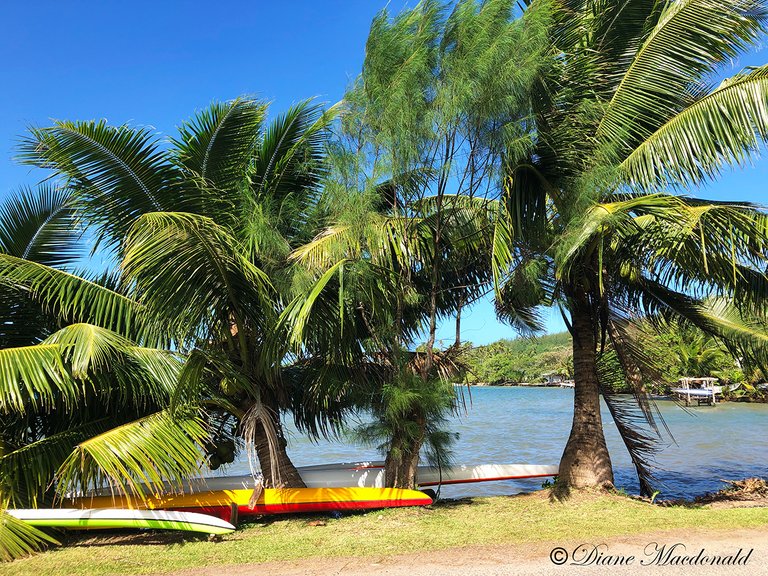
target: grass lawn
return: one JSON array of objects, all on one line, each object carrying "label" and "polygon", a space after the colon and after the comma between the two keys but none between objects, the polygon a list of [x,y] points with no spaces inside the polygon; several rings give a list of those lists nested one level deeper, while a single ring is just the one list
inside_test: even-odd
[{"label": "grass lawn", "polygon": [[216,543],[200,537],[170,533],[147,532],[129,537],[113,533],[100,537],[89,535],[71,539],[68,545],[22,560],[0,566],[0,575],[121,574],[139,574],[178,570],[197,566],[253,563],[315,557],[386,555],[473,545],[515,544],[550,542],[557,543],[685,528],[700,530],[722,530],[768,526],[768,508],[741,508],[713,509],[698,507],[659,507],[616,495],[581,495],[564,503],[550,502],[546,490],[537,493],[512,497],[492,497],[441,503],[429,508],[393,509],[346,516],[339,519],[320,517],[271,517],[246,526]]}]

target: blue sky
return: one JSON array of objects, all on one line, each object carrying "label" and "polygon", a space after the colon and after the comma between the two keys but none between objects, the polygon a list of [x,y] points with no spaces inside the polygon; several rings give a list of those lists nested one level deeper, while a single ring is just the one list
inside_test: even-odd
[{"label": "blue sky", "polygon": [[[362,65],[366,38],[372,17],[385,5],[385,0],[293,0],[281,3],[269,1],[99,1],[3,0],[0,4],[0,61],[3,88],[0,92],[0,199],[22,184],[35,184],[41,175],[12,161],[14,143],[29,125],[47,125],[51,119],[82,120],[104,118],[115,124],[149,125],[169,135],[180,122],[211,102],[248,94],[270,99],[278,111],[297,101],[314,95],[327,102],[337,102]],[[754,166],[736,170],[697,192],[708,198],[766,202],[768,161],[758,159]],[[484,300],[466,312],[462,321],[464,338],[480,344],[515,335],[510,329],[497,323],[490,302]],[[768,62],[768,50],[762,49],[731,64],[733,70]],[[564,329],[558,313],[553,311],[547,323],[551,332]],[[395,13],[408,4],[402,0],[391,0],[387,6]],[[453,339],[453,325],[443,326],[438,337]]]}]

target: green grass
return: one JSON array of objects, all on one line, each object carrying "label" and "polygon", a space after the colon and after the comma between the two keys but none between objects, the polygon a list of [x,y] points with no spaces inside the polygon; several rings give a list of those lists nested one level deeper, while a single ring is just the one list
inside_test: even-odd
[{"label": "green grass", "polygon": [[327,520],[325,527],[308,525],[318,517],[272,517],[259,523],[249,525],[215,543],[189,535],[145,533],[129,544],[115,544],[116,537],[82,539],[33,557],[0,566],[0,575],[117,574],[138,574],[178,570],[199,566],[255,563],[313,557],[358,556],[376,556],[471,545],[542,543],[561,543],[593,538],[647,533],[674,529],[725,530],[768,526],[768,508],[715,509],[686,507],[658,507],[616,495],[608,496],[584,495],[564,503],[551,503],[544,492],[524,496],[481,498],[455,503],[441,503],[429,509],[391,509]]}]

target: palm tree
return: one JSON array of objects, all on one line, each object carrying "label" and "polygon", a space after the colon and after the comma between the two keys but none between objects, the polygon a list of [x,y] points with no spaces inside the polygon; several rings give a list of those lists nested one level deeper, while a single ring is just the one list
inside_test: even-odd
[{"label": "palm tree", "polygon": [[[24,507],[50,503],[64,493],[107,480],[126,491],[137,491],[137,481],[157,482],[163,479],[173,482],[196,471],[206,430],[198,412],[189,406],[168,407],[180,367],[180,360],[166,350],[149,344],[155,339],[135,303],[104,285],[110,283],[105,277],[94,282],[65,270],[80,258],[80,234],[75,221],[72,190],[44,185],[35,190],[23,189],[0,205],[0,258],[3,325],[0,335],[0,412],[4,421],[0,436],[0,558],[11,559],[55,540],[1,513],[7,506]],[[164,439],[163,445],[147,441],[155,435]]]},{"label": "palm tree", "polygon": [[[73,241],[74,229],[67,191],[43,185],[37,191],[23,189],[0,206],[0,253],[40,260],[50,264],[67,264],[76,253]],[[7,480],[9,472],[5,456],[13,450],[12,439],[15,435],[9,426],[0,432],[0,561],[10,561],[56,541],[45,534],[2,512],[9,506],[14,489]],[[35,344],[55,329],[40,309],[26,300],[15,286],[2,282],[0,286],[0,316],[3,320],[0,330],[0,351],[8,347]]]},{"label": "palm tree", "polygon": [[[596,0],[529,0],[519,20],[511,25],[512,3],[501,0],[466,1],[448,8],[428,0],[390,20],[386,11],[373,21],[361,83],[347,98],[364,112],[349,128],[370,144],[369,157],[386,158],[394,182],[416,173],[428,175],[416,198],[438,206],[431,249],[435,255],[448,227],[439,207],[452,187],[465,211],[474,208],[493,230],[492,265],[499,316],[521,330],[541,329],[537,307],[559,305],[572,333],[575,392],[573,428],[561,462],[561,488],[613,485],[613,474],[599,416],[601,389],[640,476],[642,491],[650,491],[648,458],[659,428],[643,384],[656,375],[626,326],[635,317],[675,318],[746,345],[754,331],[737,329],[705,300],[712,292],[734,299],[742,309],[758,305],[766,294],[764,251],[766,239],[765,215],[747,203],[712,202],[685,197],[679,193],[747,159],[768,133],[768,67],[746,70],[710,88],[728,60],[739,55],[761,36],[767,14],[762,0],[629,0],[621,3]],[[622,378],[635,386],[637,404],[610,393],[606,349],[618,359]],[[471,177],[454,176],[467,158]],[[438,264],[438,280],[426,285],[430,295],[441,290]],[[343,228],[335,227],[319,240],[331,242]],[[472,163],[481,159],[486,170],[474,173]],[[450,82],[467,69],[466,82]]]},{"label": "palm tree", "polygon": [[[634,318],[673,319],[732,341],[748,343],[749,330],[733,330],[723,309],[710,306],[706,298],[713,293],[734,301],[743,312],[759,306],[768,294],[765,270],[768,222],[764,213],[749,204],[699,200],[678,194],[748,160],[768,134],[768,66],[745,70],[711,87],[728,63],[761,38],[766,21],[766,3],[761,0],[631,0],[624,2],[531,0],[525,12],[537,11],[548,16],[547,39],[550,57],[542,62],[516,129],[528,135],[528,146],[508,151],[503,196],[497,219],[494,263],[499,303],[516,313],[529,311],[532,304],[559,305],[573,337],[575,391],[573,427],[560,464],[560,484],[564,489],[613,485],[613,475],[600,415],[601,389],[638,471],[643,491],[649,491],[648,449],[657,431],[653,410],[643,396],[643,380],[654,378],[641,346],[625,328]],[[623,378],[634,386],[639,404],[630,404],[607,392],[602,359],[611,348],[620,362]],[[651,428],[637,427],[644,420]]]},{"label": "palm tree", "polygon": [[[20,145],[20,161],[51,170],[73,192],[79,216],[95,240],[110,251],[119,268],[120,282],[129,298],[151,318],[160,319],[171,351],[184,360],[171,399],[171,407],[204,404],[214,432],[208,447],[212,468],[232,456],[232,428],[257,454],[267,485],[304,485],[287,455],[280,415],[292,406],[291,389],[281,378],[285,358],[272,356],[267,337],[273,337],[279,312],[294,288],[288,253],[314,235],[313,211],[316,207],[316,187],[323,170],[324,140],[333,111],[325,112],[307,100],[265,124],[266,104],[241,98],[231,102],[212,105],[181,126],[177,137],[167,147],[150,130],[110,126],[104,122],[58,122],[51,127],[35,129]],[[334,414],[307,410],[295,412],[309,431],[324,430]],[[22,286],[35,282],[9,265],[2,268],[1,275]],[[67,293],[52,294],[57,307],[68,308]]]}]

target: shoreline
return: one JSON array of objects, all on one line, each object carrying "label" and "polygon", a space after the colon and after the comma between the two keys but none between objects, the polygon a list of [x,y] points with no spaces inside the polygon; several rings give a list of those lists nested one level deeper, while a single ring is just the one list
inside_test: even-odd
[{"label": "shoreline", "polygon": [[[562,386],[558,384],[540,383],[495,383],[474,382],[470,383],[454,383],[454,386],[475,388],[523,388],[527,389],[532,388],[563,389],[574,389],[570,386]],[[718,400],[718,404],[728,403],[761,404],[768,404],[768,395],[761,397],[741,397],[722,399]],[[675,401],[674,395],[669,394],[649,394],[654,401]],[[618,392],[619,395],[631,395],[633,392]],[[691,405],[686,408],[693,408],[697,406]],[[704,407],[712,407],[710,406],[701,406]]]}]

